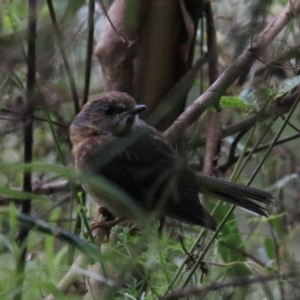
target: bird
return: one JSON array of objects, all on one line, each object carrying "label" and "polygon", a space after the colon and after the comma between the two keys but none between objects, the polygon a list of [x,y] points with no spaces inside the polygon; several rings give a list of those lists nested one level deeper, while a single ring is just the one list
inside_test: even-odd
[{"label": "bird", "polygon": [[[254,188],[215,177],[202,174],[195,174],[189,167],[187,162],[161,132],[150,126],[139,118],[139,114],[145,110],[146,106],[142,104],[137,104],[133,97],[124,92],[108,92],[88,101],[74,118],[69,129],[75,170],[80,173],[90,175],[94,178],[104,178],[122,193],[128,195],[136,206],[147,215],[157,214],[158,218],[167,216],[191,225],[198,225],[211,230],[216,230],[217,222],[202,205],[199,200],[199,193],[216,198],[263,216],[267,216],[267,205],[271,203],[273,198],[270,193]],[[83,187],[85,191],[93,197],[95,201],[106,208],[113,216],[123,219],[128,219],[132,217],[125,205],[118,200],[111,197],[105,198],[88,183],[84,183]]]}]

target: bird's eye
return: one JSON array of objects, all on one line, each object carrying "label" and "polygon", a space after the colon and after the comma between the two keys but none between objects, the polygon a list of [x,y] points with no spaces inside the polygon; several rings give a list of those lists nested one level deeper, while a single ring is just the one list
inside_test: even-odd
[{"label": "bird's eye", "polygon": [[106,116],[110,116],[114,114],[115,112],[115,111],[114,107],[110,106],[109,106],[104,109],[104,113]]}]

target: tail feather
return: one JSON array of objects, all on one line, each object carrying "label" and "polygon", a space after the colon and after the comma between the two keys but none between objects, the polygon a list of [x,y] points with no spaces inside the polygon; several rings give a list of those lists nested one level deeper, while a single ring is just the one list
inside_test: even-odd
[{"label": "tail feather", "polygon": [[273,198],[272,195],[264,191],[250,187],[241,185],[236,183],[226,181],[218,178],[201,175],[198,178],[199,188],[199,192],[207,195],[212,196],[226,202],[246,209],[261,215],[267,216],[266,208],[262,206],[255,202],[256,201],[260,203],[269,204],[271,203]]},{"label": "tail feather", "polygon": [[192,206],[181,203],[180,205],[173,204],[173,205],[168,207],[166,214],[171,217],[183,222],[195,225],[198,225],[212,230],[215,231],[217,227],[217,223],[213,217],[202,207],[199,201],[195,202]]}]

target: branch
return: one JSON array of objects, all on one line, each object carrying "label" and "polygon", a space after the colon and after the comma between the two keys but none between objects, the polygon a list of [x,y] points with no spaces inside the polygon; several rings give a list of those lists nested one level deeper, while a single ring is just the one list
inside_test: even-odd
[{"label": "branch", "polygon": [[178,117],[176,121],[165,131],[164,136],[172,142],[176,141],[190,125],[198,119],[208,107],[216,103],[224,92],[228,89],[240,75],[241,69],[247,68],[253,64],[259,54],[267,48],[274,39],[295,15],[299,13],[300,9],[300,1],[291,0],[278,15],[264,30],[242,54],[238,57],[236,61],[231,64],[208,90],[204,93]]},{"label": "branch", "polygon": [[72,72],[71,65],[68,58],[67,52],[64,46],[63,36],[62,35],[60,29],[58,25],[54,8],[52,1],[53,0],[47,0],[47,3],[49,12],[53,27],[55,36],[57,43],[59,49],[65,66],[66,72],[70,87],[73,101],[75,114],[77,114],[80,110],[79,105],[79,101],[74,76]]},{"label": "branch", "polygon": [[[255,113],[251,114],[246,118],[223,129],[222,134],[222,138],[230,136],[243,131],[247,131],[258,121],[263,121],[270,117],[276,117],[284,114],[288,112],[295,100],[296,101],[300,91],[299,89],[297,89],[291,93],[284,96],[278,99],[274,107],[263,114]],[[188,145],[189,149],[194,149],[203,145],[205,145],[206,137],[205,135],[197,140],[191,141]]]}]

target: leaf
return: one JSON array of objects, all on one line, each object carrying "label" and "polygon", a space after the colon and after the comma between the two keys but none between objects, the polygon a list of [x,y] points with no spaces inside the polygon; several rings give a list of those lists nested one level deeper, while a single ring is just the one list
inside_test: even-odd
[{"label": "leaf", "polygon": [[275,91],[275,99],[280,97],[282,96],[293,89],[295,87],[300,84],[300,75],[297,75],[297,76],[290,78],[284,80],[280,82],[280,83]]},{"label": "leaf", "polygon": [[241,98],[233,96],[222,96],[220,100],[220,106],[223,108],[231,107],[236,108],[240,108],[245,110],[246,109],[252,108],[255,106],[251,105],[250,105],[244,102]]},{"label": "leaf", "polygon": [[269,223],[274,231],[277,233],[277,237],[280,239],[285,236],[285,232],[283,228],[282,221],[282,214],[278,214],[280,215],[276,215],[269,217]]},{"label": "leaf", "polygon": [[[252,261],[248,261],[244,263],[245,265],[254,275],[264,276],[268,273],[266,273],[264,268],[258,264]],[[261,286],[267,299],[275,300],[274,296],[271,290],[266,282],[262,281],[258,282]]]},{"label": "leaf", "polygon": [[0,195],[18,200],[37,200],[45,202],[49,201],[49,199],[47,196],[35,194],[35,193],[26,192],[12,189],[6,188],[0,188]]},{"label": "leaf", "polygon": [[265,239],[265,250],[267,255],[270,259],[274,259],[275,255],[274,255],[275,253],[274,248],[274,244],[273,240],[272,240],[268,237],[266,238]]},{"label": "leaf", "polygon": [[[14,165],[0,164],[0,168],[3,173],[10,172],[23,171],[49,173],[54,173],[59,176],[66,178],[73,181],[78,181],[89,186],[94,190],[96,194],[100,194],[103,197],[108,199],[112,198],[119,201],[127,209],[129,214],[132,214],[133,218],[142,224],[145,224],[148,220],[145,215],[145,214],[139,207],[132,199],[129,195],[122,191],[115,185],[104,178],[103,176],[97,175],[97,177],[89,174],[80,174],[76,173],[73,169],[60,165],[39,163],[34,163],[30,164],[22,164]],[[25,195],[29,197],[46,197],[30,193]],[[11,189],[3,189],[3,191],[12,194]]]},{"label": "leaf", "polygon": [[[244,257],[241,255],[240,251],[234,251],[230,245],[234,245],[235,249],[236,248],[242,249],[243,245],[243,242],[239,232],[236,218],[233,213],[229,218],[225,225],[223,226],[221,231],[216,240],[218,243],[216,248],[218,252],[222,258],[224,262],[237,261],[243,261]],[[230,209],[230,205],[224,204],[226,205],[219,205],[217,209],[216,209],[214,213],[214,217],[219,223],[223,219]],[[210,211],[212,211],[216,204],[208,202],[207,200],[206,207]],[[236,276],[235,270],[230,270],[232,276]]]},{"label": "leaf", "polygon": [[[27,228],[31,230],[35,229],[46,234],[49,234],[65,241],[71,245],[75,246],[79,250],[90,258],[96,261],[101,261],[102,259],[101,255],[99,255],[99,249],[94,245],[82,239],[75,235],[71,232],[57,227],[50,224],[42,220],[28,215],[22,214],[16,214],[17,222],[22,226]],[[9,223],[10,219],[8,214],[0,212],[0,215],[2,222]]]},{"label": "leaf", "polygon": [[250,105],[251,105],[252,107],[257,106],[255,105],[258,100],[267,99],[271,96],[272,92],[271,89],[267,88],[251,89],[253,88],[247,90],[243,90],[240,94],[239,97],[245,104]]},{"label": "leaf", "polygon": [[270,188],[270,190],[279,190],[286,186],[289,182],[295,179],[299,179],[299,175],[297,173],[293,173],[285,176],[275,182]]}]

